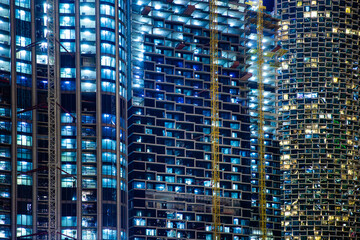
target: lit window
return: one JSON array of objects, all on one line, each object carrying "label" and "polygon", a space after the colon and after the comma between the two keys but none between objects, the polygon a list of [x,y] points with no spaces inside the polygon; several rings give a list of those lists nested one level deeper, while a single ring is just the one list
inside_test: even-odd
[{"label": "lit window", "polygon": [[311,11],[311,18],[315,18],[319,15],[317,15],[317,11]]},{"label": "lit window", "polygon": [[156,234],[156,229],[146,229],[146,235],[149,236],[155,236]]}]

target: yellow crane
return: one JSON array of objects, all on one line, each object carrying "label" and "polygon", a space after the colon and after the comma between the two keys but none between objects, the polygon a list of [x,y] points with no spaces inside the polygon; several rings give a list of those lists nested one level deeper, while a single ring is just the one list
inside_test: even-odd
[{"label": "yellow crane", "polygon": [[209,4],[210,46],[210,59],[211,85],[210,89],[211,107],[211,121],[212,127],[211,131],[212,153],[212,201],[213,209],[212,207],[213,223],[213,240],[220,240],[220,186],[219,163],[219,99],[218,66],[218,41],[217,4],[217,0],[209,0]]},{"label": "yellow crane", "polygon": [[264,141],[264,121],[263,102],[264,98],[263,91],[264,93],[263,70],[264,61],[263,42],[263,21],[264,9],[267,9],[263,5],[263,0],[259,0],[256,2],[248,2],[247,4],[251,5],[257,9],[257,67],[258,89],[258,156],[259,162],[258,166],[259,178],[259,203],[260,225],[261,234],[262,240],[266,240],[267,232],[266,221],[267,223],[266,210],[266,194],[265,171],[265,163],[264,154],[265,150]]}]

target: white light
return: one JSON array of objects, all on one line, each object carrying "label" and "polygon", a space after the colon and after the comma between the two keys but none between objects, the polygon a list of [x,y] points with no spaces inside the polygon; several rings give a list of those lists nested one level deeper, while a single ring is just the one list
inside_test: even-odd
[{"label": "white light", "polygon": [[160,4],[156,4],[158,5],[155,5],[155,9],[157,10],[161,9],[161,5]]},{"label": "white light", "polygon": [[87,12],[91,10],[92,9],[88,6],[84,6],[83,8],[85,12]]},{"label": "white light", "polygon": [[249,47],[253,46],[252,45],[252,43],[250,42],[246,45]]}]

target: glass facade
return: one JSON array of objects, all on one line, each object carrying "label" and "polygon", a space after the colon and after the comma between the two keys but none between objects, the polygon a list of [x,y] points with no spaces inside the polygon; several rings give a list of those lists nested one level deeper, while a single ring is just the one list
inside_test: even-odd
[{"label": "glass facade", "polygon": [[336,1],[324,0],[312,1],[278,0],[276,7],[281,19],[279,39],[288,51],[283,60],[278,80],[279,84],[278,100],[280,107],[279,123],[283,185],[283,227],[285,239],[311,239],[315,240],[326,239],[358,239],[360,234],[359,224],[360,214],[358,193],[359,183],[359,59],[359,1]]},{"label": "glass facade", "polygon": [[16,123],[14,127],[12,121],[12,117],[11,113],[12,109],[11,102],[11,66],[11,46],[10,41],[11,37],[10,26],[10,2],[8,1],[0,1],[0,48],[0,238],[9,238],[11,235],[12,216],[11,211],[12,202],[11,198],[13,189],[12,188],[12,167],[13,163],[12,158],[12,139],[16,138],[16,133],[12,135],[12,131],[16,131]]},{"label": "glass facade", "polygon": [[[131,22],[132,84],[129,106],[129,239],[136,240],[173,239],[212,239],[211,136],[210,72],[208,2],[194,1],[139,1],[133,1]],[[257,147],[256,110],[248,108],[256,94],[256,83],[248,78],[250,58],[253,54],[247,44],[251,42],[249,29],[253,27],[248,21],[248,7],[243,0],[236,4],[226,1],[218,1],[219,17],[219,44],[220,120],[221,232],[222,239],[234,240],[257,239],[260,233],[258,226]],[[275,124],[275,104],[268,102],[267,106],[267,127],[266,136],[268,167],[267,165],[269,239],[280,239],[280,203],[279,160],[278,143],[274,138]],[[268,101],[275,99],[275,70],[268,81]],[[269,48],[274,42],[274,29],[268,29]]]},{"label": "glass facade", "polygon": [[[127,170],[126,143],[126,39],[126,5],[124,1],[110,0],[97,1],[93,0],[58,0],[56,5],[57,31],[57,51],[59,90],[58,110],[59,122],[59,161],[61,166],[59,183],[59,226],[63,240],[70,236],[79,239],[126,239],[127,217],[126,174]],[[47,78],[46,0],[15,0],[12,5],[8,0],[0,0],[0,7],[0,174],[0,239],[5,239],[34,234],[47,230],[48,223],[47,194]],[[38,235],[37,239],[46,239],[46,235]]]},{"label": "glass facade", "polygon": [[[265,12],[264,17],[263,42],[264,60],[263,68],[264,98],[263,105],[264,119],[264,136],[265,154],[264,154],[266,170],[266,197],[267,231],[269,238],[273,235],[273,239],[281,239],[281,212],[280,167],[280,160],[279,145],[277,133],[277,116],[276,93],[276,68],[278,64],[278,58],[275,54],[271,54],[277,46],[277,41],[275,38],[278,27],[278,19],[273,17],[270,13]],[[252,193],[253,221],[254,229],[252,237],[256,239],[261,233],[259,229],[259,221],[260,217],[258,211],[259,204],[258,159],[258,153],[259,149],[258,144],[258,117],[259,113],[258,106],[258,101],[257,50],[257,13],[255,9],[251,8],[247,12],[248,26],[250,30],[247,43],[248,51],[247,63],[250,67],[247,69],[248,73],[244,76],[248,81],[248,85],[249,91],[248,95],[249,103],[249,111],[251,123],[250,128],[251,134],[250,147],[252,183]]]}]

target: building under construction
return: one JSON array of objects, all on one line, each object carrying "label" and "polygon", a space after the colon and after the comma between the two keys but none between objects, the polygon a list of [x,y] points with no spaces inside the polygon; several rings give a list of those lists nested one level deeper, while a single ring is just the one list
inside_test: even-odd
[{"label": "building under construction", "polygon": [[[131,46],[132,52],[132,90],[129,104],[129,238],[133,240],[158,239],[213,239],[213,221],[215,217],[213,213],[212,164],[212,107],[210,90],[212,85],[211,72],[211,33],[209,25],[209,2],[180,0],[176,1],[149,1],[133,1]],[[256,16],[244,2],[217,1],[218,48],[219,124],[220,213],[220,231],[221,239],[258,239],[261,234],[259,227],[257,136],[257,125],[256,96],[257,92],[256,71],[251,77],[256,65],[252,48],[256,48],[256,39],[251,37],[256,30]],[[265,128],[267,194],[268,204],[267,229],[268,239],[280,239],[280,186],[278,145],[275,139],[275,69],[270,69],[271,58],[267,58],[265,66],[269,68],[269,76],[265,85],[266,117]],[[267,14],[266,38],[268,43],[264,45],[269,53],[276,47],[274,36],[277,21]]]}]

